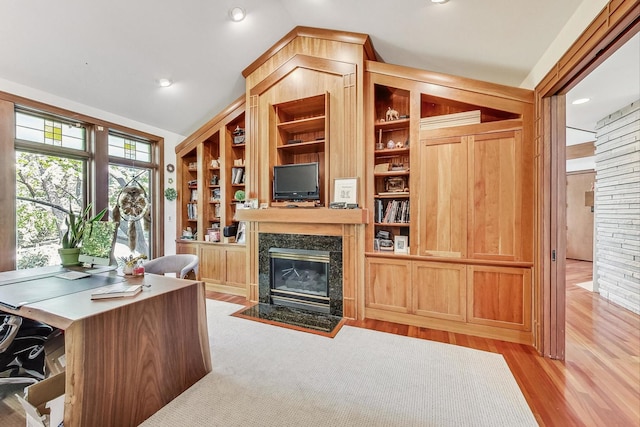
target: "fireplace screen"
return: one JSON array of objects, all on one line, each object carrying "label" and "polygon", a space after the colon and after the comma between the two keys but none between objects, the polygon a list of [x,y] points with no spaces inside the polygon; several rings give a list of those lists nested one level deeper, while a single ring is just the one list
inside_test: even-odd
[{"label": "fireplace screen", "polygon": [[271,299],[273,304],[278,304],[324,312],[329,312],[328,280],[330,253],[325,251],[304,250],[294,249],[273,248],[269,249],[270,263]]}]

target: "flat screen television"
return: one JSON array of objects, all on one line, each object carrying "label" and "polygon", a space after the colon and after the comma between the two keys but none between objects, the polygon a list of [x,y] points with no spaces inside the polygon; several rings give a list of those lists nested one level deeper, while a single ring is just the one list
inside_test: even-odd
[{"label": "flat screen television", "polygon": [[320,200],[319,177],[319,165],[316,161],[312,163],[306,163],[282,165],[276,165],[273,169],[273,196],[274,200],[304,201],[316,200]]},{"label": "flat screen television", "polygon": [[117,226],[117,222],[107,221],[97,221],[86,225],[83,234],[82,243],[78,260],[84,264],[108,266],[115,261],[113,254],[113,250],[115,245]]}]

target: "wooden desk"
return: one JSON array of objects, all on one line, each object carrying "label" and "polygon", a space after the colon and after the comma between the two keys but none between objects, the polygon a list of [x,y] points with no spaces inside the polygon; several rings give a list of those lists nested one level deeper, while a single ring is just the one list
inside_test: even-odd
[{"label": "wooden desk", "polygon": [[65,330],[66,383],[64,425],[69,426],[135,426],[139,424],[211,371],[211,362],[207,326],[204,283],[148,274],[143,277],[126,279],[129,284],[139,283],[152,285],[133,298],[94,301],[90,299],[91,290],[76,293],[26,305],[17,310],[0,309],[49,324]]}]

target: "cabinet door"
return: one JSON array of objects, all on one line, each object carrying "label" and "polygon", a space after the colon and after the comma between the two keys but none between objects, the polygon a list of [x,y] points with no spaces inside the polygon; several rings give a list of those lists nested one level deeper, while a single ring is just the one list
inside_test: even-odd
[{"label": "cabinet door", "polygon": [[469,214],[469,226],[468,230],[469,242],[469,258],[504,260],[521,260],[522,234],[521,220],[522,216],[521,208],[523,199],[522,188],[522,180],[521,131],[506,131],[473,136],[469,140]]},{"label": "cabinet door", "polygon": [[197,255],[198,253],[198,244],[196,243],[176,243],[176,253],[179,254],[190,254]]},{"label": "cabinet door", "polygon": [[414,261],[412,267],[412,310],[414,314],[431,317],[464,322],[466,318],[466,266],[458,264],[440,263]]},{"label": "cabinet door", "polygon": [[468,284],[468,297],[467,318],[470,323],[527,331],[531,331],[531,268],[500,267],[494,266],[469,266],[467,274]]},{"label": "cabinet door", "polygon": [[420,235],[419,250],[420,255],[462,258],[466,256],[467,238],[466,234],[467,226],[467,137],[455,137],[439,139],[428,139],[422,141],[420,168],[421,191],[419,197],[419,231]]},{"label": "cabinet door", "polygon": [[365,306],[369,308],[373,308],[403,313],[408,313],[409,305],[409,291],[411,275],[410,261],[406,260],[367,258],[367,279],[365,287]]},{"label": "cabinet door", "polygon": [[246,250],[244,246],[239,247],[226,247],[225,267],[226,285],[244,289],[247,287],[246,278]]},{"label": "cabinet door", "polygon": [[201,280],[211,283],[223,283],[225,271],[224,273],[225,264],[223,263],[224,257],[224,247],[216,245],[204,244],[201,249],[200,258],[200,263],[199,267]]}]

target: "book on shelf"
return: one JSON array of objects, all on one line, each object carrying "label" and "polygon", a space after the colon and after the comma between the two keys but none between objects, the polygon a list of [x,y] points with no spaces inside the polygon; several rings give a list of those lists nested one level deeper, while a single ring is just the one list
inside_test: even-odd
[{"label": "book on shelf", "polygon": [[142,285],[127,285],[119,283],[119,284],[112,285],[96,289],[92,292],[91,297],[92,300],[100,299],[117,298],[132,297],[136,295],[142,291]]},{"label": "book on shelf", "polygon": [[188,203],[187,206],[187,218],[191,220],[193,220],[197,219],[197,203]]},{"label": "book on shelf", "polygon": [[232,184],[240,184],[244,183],[244,167],[233,167],[232,170]]}]

